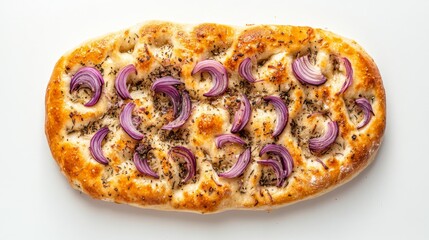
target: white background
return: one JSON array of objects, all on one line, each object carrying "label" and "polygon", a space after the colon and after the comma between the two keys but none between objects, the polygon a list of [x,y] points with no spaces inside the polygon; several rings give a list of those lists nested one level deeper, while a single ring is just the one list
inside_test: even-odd
[{"label": "white background", "polygon": [[[0,1],[0,110],[0,116],[0,239],[174,239],[178,238],[197,239],[275,239],[429,239],[429,103],[428,99],[429,81],[428,77],[429,49],[429,1],[376,1],[372,0],[346,1],[288,1],[246,0],[241,2],[201,0],[188,2],[182,0],[168,1],[94,1]],[[269,212],[231,211],[214,215],[206,215],[148,210],[94,200],[71,189],[51,156],[44,134],[44,101],[45,89],[55,63],[63,53],[75,47],[85,40],[125,28],[149,19],[169,20],[186,23],[215,22],[239,25],[250,23],[267,23],[305,25],[327,29],[355,40],[363,46],[375,60],[381,72],[387,94],[388,120],[384,141],[375,162],[351,182],[321,197]]]}]

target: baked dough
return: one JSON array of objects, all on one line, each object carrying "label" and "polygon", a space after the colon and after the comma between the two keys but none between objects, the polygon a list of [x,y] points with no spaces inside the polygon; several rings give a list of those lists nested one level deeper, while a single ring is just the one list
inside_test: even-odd
[{"label": "baked dough", "polygon": [[[385,127],[385,94],[380,75],[375,63],[356,42],[324,30],[307,27],[264,25],[252,25],[238,27],[216,24],[187,25],[168,22],[151,21],[128,29],[89,41],[61,57],[54,69],[46,93],[46,135],[53,156],[72,187],[97,199],[128,204],[140,207],[168,210],[179,210],[209,213],[233,209],[270,209],[320,195],[350,180],[371,163],[380,145]],[[231,179],[219,177],[218,173],[232,166],[244,148],[236,144],[230,144],[220,149],[216,148],[214,139],[217,135],[230,132],[237,100],[244,91],[253,106],[250,120],[240,135],[252,150],[251,161],[241,176]],[[162,126],[174,118],[168,98],[149,89],[157,77],[171,76],[182,81],[192,100],[192,113],[185,125],[174,131],[161,130]],[[271,168],[256,163],[261,147],[271,142],[286,147],[293,158],[293,171],[281,187],[276,187],[276,176]],[[84,107],[92,94],[85,89],[70,93],[70,79],[82,66],[92,66],[100,71],[105,81],[100,99],[93,107]],[[211,58],[221,63],[228,71],[229,83],[227,92],[220,96],[209,98],[202,95],[213,85],[209,74],[191,74],[196,63]],[[309,53],[328,81],[320,86],[302,85],[292,73],[292,62],[295,58]],[[131,101],[137,105],[133,113],[142,119],[138,129],[146,136],[140,141],[130,138],[119,124],[119,114],[125,103]],[[339,134],[327,152],[316,155],[309,150],[308,139],[324,134],[326,123],[331,120],[338,122]],[[179,160],[170,158],[168,154],[169,149],[177,145],[187,146],[196,156],[196,176],[186,183],[182,181],[185,167]],[[280,96],[285,102],[289,111],[289,121],[280,137],[271,137],[277,116],[271,105],[260,99],[269,95]],[[149,144],[153,148],[148,160],[151,168],[159,175],[159,179],[139,173],[132,160],[137,144]],[[119,70],[129,64],[134,64],[138,72],[128,78],[129,90],[134,100],[120,100],[114,86],[115,77]],[[107,165],[99,164],[90,154],[89,146],[92,136],[104,125],[111,129],[102,146],[102,151],[109,161]],[[248,56],[254,61],[253,75],[262,81],[250,84],[238,75],[239,63]],[[353,102],[360,96],[370,100],[374,114],[367,126],[357,129],[357,125],[363,118],[362,110]],[[336,61],[337,57],[348,57],[354,72],[352,85],[342,94],[337,94],[346,79],[344,67]]]}]

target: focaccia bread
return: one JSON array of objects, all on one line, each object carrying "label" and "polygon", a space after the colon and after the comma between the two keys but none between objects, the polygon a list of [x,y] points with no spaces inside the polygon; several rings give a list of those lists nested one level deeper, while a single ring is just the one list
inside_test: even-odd
[{"label": "focaccia bread", "polygon": [[155,209],[192,211],[206,213],[235,209],[270,209],[320,195],[350,180],[372,162],[382,141],[386,116],[385,93],[379,72],[374,62],[357,43],[324,30],[307,27],[264,25],[237,27],[215,24],[187,25],[156,21],[143,24],[87,42],[65,55],[57,63],[46,91],[46,134],[53,156],[72,187],[97,199]]}]

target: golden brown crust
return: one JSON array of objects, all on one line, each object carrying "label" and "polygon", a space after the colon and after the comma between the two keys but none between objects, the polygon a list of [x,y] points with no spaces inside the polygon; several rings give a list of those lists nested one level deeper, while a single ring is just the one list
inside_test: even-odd
[{"label": "golden brown crust", "polygon": [[[206,213],[234,209],[268,209],[313,197],[330,190],[354,177],[372,161],[381,143],[385,127],[386,109],[385,94],[380,74],[373,60],[354,42],[324,30],[303,27],[262,25],[258,26],[234,27],[216,24],[183,25],[166,22],[150,22],[88,42],[62,57],[56,64],[46,92],[46,117],[45,132],[54,158],[73,187],[95,198],[149,208],[182,210]],[[229,131],[232,119],[224,107],[233,104],[237,94],[242,90],[237,72],[239,62],[248,57],[259,63],[255,73],[263,81],[246,90],[250,96],[286,94],[290,118],[284,133],[277,139],[271,138],[272,117],[255,108],[252,113],[251,125],[246,126],[247,138],[260,144],[253,144],[252,162],[242,177],[235,179],[222,179],[217,176],[219,158],[241,152],[241,147],[231,146],[221,152],[212,147],[214,136]],[[110,110],[115,117],[121,108],[113,86],[114,78],[118,69],[130,63],[135,64],[138,72],[131,84],[135,91],[135,100],[144,123],[141,129],[156,145],[151,165],[162,177],[158,180],[140,174],[135,168],[131,160],[131,154],[138,143],[127,136],[113,119],[106,115]],[[153,101],[154,95],[147,90],[154,78],[169,74],[183,80],[195,105],[191,117],[179,133],[184,139],[162,143],[164,133],[157,132],[161,126],[172,118],[171,111],[161,115]],[[263,175],[268,169],[255,163],[261,145],[273,142],[284,145],[293,156],[295,168],[284,187],[278,188],[269,183],[264,185]],[[92,108],[85,108],[75,95],[69,93],[70,77],[82,66],[94,66],[101,69],[106,82],[100,102]],[[209,58],[219,61],[227,68],[230,78],[229,91],[222,100],[209,101],[202,95],[212,83],[190,73],[197,62]],[[340,135],[331,150],[320,156],[314,156],[309,153],[306,141],[316,132],[322,131],[326,116],[308,116],[314,109],[324,105],[330,118],[338,122]],[[316,61],[329,81],[318,87],[301,86],[292,73],[291,62],[295,56],[316,52]],[[168,148],[177,143],[186,144],[197,156],[197,176],[188,184],[180,183],[177,164],[167,157]],[[110,162],[107,167],[93,160],[88,149],[90,139],[100,125],[108,125],[111,131],[103,149]],[[344,71],[336,70],[332,59],[336,56],[347,57],[352,64],[354,72],[354,84],[343,94],[337,94],[343,80]],[[370,99],[375,115],[367,126],[358,130],[356,126],[362,116],[352,101],[361,96]],[[296,128],[314,126],[313,134]],[[326,165],[326,169],[317,160],[321,159]]]}]

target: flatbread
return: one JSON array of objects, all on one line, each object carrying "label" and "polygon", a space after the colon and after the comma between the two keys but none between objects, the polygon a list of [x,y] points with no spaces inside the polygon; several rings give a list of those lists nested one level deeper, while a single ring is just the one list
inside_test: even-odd
[{"label": "flatbread", "polygon": [[[385,127],[386,113],[385,93],[379,72],[374,62],[356,42],[324,30],[307,27],[264,25],[253,25],[238,27],[216,24],[185,25],[168,22],[152,21],[89,41],[61,57],[55,67],[46,92],[46,135],[53,156],[72,187],[97,199],[147,208],[190,211],[208,213],[234,209],[270,209],[313,197],[329,191],[354,177],[372,162],[381,143]],[[160,129],[174,118],[171,103],[165,95],[149,90],[155,80],[170,75],[183,82],[179,89],[188,92],[192,102],[191,115],[181,127],[172,131]],[[281,187],[276,186],[277,179],[273,168],[259,164],[259,160],[272,156],[259,156],[259,151],[267,144],[276,144],[287,148],[293,160],[293,169]],[[94,67],[102,74],[104,82],[100,99],[93,107],[83,106],[93,96],[88,88],[70,92],[70,82],[75,73],[84,66]],[[216,136],[229,133],[243,93],[249,98],[252,110],[249,122],[237,135],[246,141],[246,146],[230,143],[219,149],[215,144]],[[229,80],[227,92],[217,97],[207,97],[203,95],[213,86],[212,78],[208,73],[191,74],[197,63],[208,59],[215,60],[226,68]],[[300,83],[293,73],[292,63],[297,57],[309,55],[313,62],[327,79],[323,85],[315,86]],[[124,131],[119,122],[119,115],[128,101],[136,104],[132,115],[142,119],[136,128],[145,135],[143,140],[134,140]],[[324,135],[328,121],[335,121],[340,131],[333,144],[323,153],[315,153],[309,150],[309,139]],[[277,120],[276,111],[272,104],[262,99],[267,96],[279,96],[287,106],[289,114],[286,127],[278,137],[272,136]],[[191,150],[196,159],[196,175],[186,182],[182,180],[188,171],[182,159],[170,156],[169,151],[175,146],[183,146]],[[136,66],[137,73],[129,76],[127,81],[132,100],[121,100],[115,88],[115,79],[120,69],[129,64]],[[158,179],[139,172],[133,161],[133,155],[138,146],[149,146],[153,148],[147,156],[150,168],[159,175]],[[109,132],[102,144],[102,152],[109,162],[105,165],[96,161],[89,150],[91,138],[101,127],[108,127]],[[219,173],[229,170],[246,147],[251,149],[251,161],[240,176],[232,178],[219,177]],[[252,73],[259,82],[250,83],[238,74],[239,64],[246,58],[252,59]],[[359,98],[369,99],[373,113],[366,127],[357,127],[364,117],[364,112],[354,101]],[[353,83],[344,93],[338,94],[348,76],[340,58],[348,58],[353,70]]]}]

